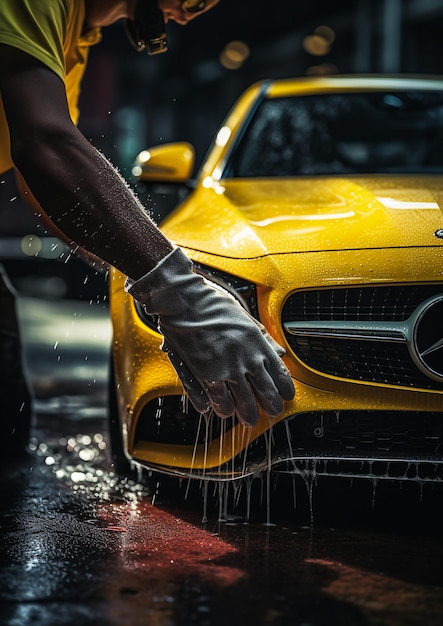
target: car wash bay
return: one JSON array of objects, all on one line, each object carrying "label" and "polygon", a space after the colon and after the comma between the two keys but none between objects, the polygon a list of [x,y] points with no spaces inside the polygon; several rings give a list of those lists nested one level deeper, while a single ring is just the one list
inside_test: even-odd
[{"label": "car wash bay", "polygon": [[443,548],[438,502],[443,494],[431,486],[372,484],[369,480],[337,485],[320,481],[313,485],[313,522],[305,484],[283,478],[274,485],[261,478],[254,482],[249,523],[245,523],[246,489],[225,505],[214,487],[208,488],[207,521],[203,521],[203,494],[200,487],[154,477],[136,475],[122,479],[115,476],[110,459],[107,428],[106,393],[110,329],[106,306],[100,303],[24,299],[20,307],[29,369],[36,392],[36,420],[28,459],[8,464],[2,469],[0,513],[0,624],[9,626],[33,624],[56,625],[216,625],[220,624],[327,625],[440,625],[443,618]]}]

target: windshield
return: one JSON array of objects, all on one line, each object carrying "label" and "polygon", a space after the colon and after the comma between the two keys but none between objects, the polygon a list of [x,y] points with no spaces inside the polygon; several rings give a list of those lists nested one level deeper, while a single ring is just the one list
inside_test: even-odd
[{"label": "windshield", "polygon": [[307,175],[331,175],[373,173],[443,173],[443,92],[394,91],[390,92],[349,93],[296,96],[264,100],[255,113],[230,156],[223,177],[269,177]]}]

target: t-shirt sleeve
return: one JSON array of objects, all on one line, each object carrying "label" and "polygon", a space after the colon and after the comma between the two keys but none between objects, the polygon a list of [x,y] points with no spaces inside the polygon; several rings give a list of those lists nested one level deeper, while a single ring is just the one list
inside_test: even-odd
[{"label": "t-shirt sleeve", "polygon": [[2,6],[0,13],[0,42],[17,48],[38,59],[52,70],[64,81],[65,77],[65,67],[63,41],[65,40],[69,8],[66,0],[6,0],[1,0]]}]

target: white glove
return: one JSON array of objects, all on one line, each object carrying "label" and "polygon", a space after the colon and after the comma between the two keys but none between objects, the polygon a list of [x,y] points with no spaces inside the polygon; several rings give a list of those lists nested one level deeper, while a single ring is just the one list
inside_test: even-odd
[{"label": "white glove", "polygon": [[137,281],[126,280],[125,288],[150,313],[159,317],[158,327],[164,338],[162,348],[167,354],[196,410],[204,413],[211,409],[221,418],[226,418],[235,414],[242,423],[253,426],[258,420],[257,402],[270,417],[276,417],[283,411],[283,401],[292,399],[295,392],[291,376],[280,358],[285,350],[275,342],[263,326],[247,313],[234,297],[226,291],[193,271],[192,261],[177,247],[152,270]]}]

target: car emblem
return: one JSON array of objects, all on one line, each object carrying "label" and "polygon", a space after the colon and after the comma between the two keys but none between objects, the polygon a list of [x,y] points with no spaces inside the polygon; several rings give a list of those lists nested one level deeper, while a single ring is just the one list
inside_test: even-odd
[{"label": "car emblem", "polygon": [[439,381],[443,381],[443,294],[426,301],[416,310],[412,336],[411,350],[413,358],[417,366],[424,374],[433,379]]},{"label": "car emblem", "polygon": [[441,239],[443,239],[443,229],[440,229],[436,230],[434,234],[435,234],[435,236]]}]

